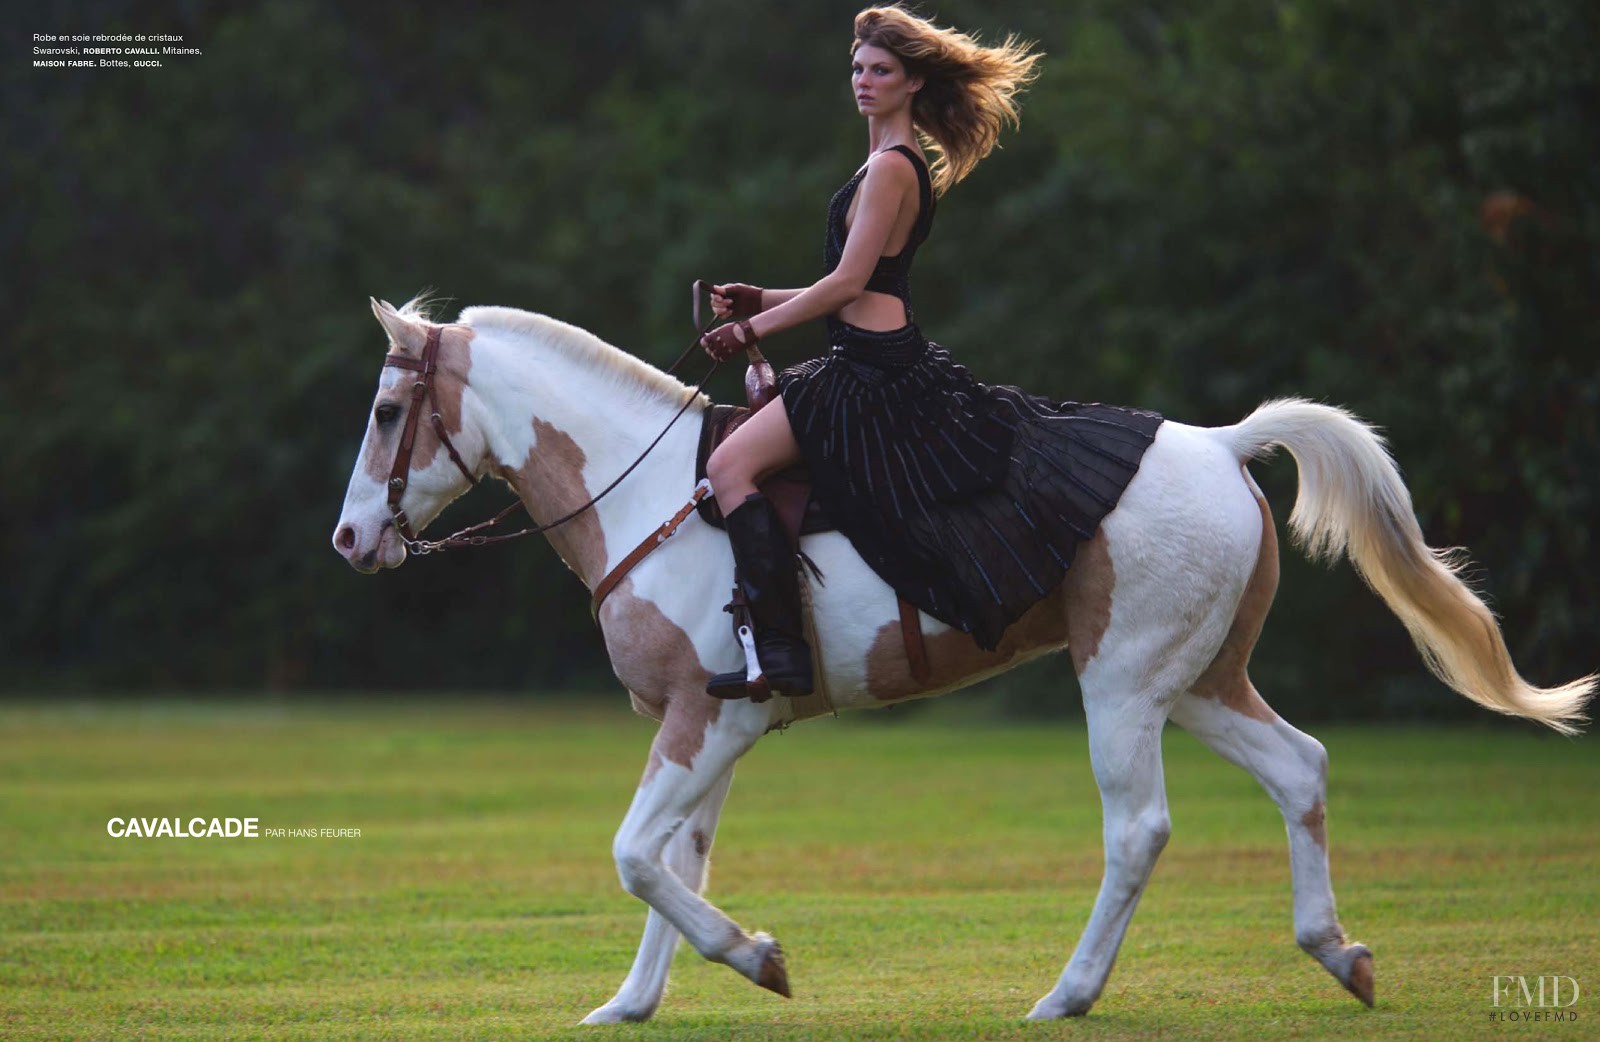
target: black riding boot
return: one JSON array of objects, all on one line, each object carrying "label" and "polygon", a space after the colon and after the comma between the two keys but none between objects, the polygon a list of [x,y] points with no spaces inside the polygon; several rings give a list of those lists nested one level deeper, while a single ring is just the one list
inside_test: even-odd
[{"label": "black riding boot", "polygon": [[[753,493],[726,515],[725,522],[735,559],[736,582],[748,605],[760,667],[772,693],[794,696],[810,694],[813,686],[811,651],[805,639],[795,554],[775,508],[763,494]],[[708,693],[720,698],[746,698],[745,670],[715,675],[708,684]]]}]

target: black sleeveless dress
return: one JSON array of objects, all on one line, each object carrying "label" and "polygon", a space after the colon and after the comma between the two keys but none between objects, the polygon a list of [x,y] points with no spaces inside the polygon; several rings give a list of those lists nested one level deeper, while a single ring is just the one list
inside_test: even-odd
[{"label": "black sleeveless dress", "polygon": [[[930,232],[935,204],[928,170],[912,148],[894,146],[911,159],[919,180],[921,207],[908,242],[900,254],[881,258],[865,288],[897,296],[905,305],[908,325],[884,333],[827,318],[830,354],[780,371],[776,382],[813,481],[814,493],[866,563],[903,598],[936,619],[972,635],[980,648],[995,649],[1005,628],[1062,582],[1079,542],[1090,538],[1116,504],[1163,421],[1159,414],[1130,408],[1056,401],[1009,386],[981,384],[941,346],[926,339],[916,325],[910,303],[909,270],[916,250]],[[836,269],[843,251],[847,208],[867,169],[863,167],[835,194],[830,205],[824,257],[827,272]]]}]

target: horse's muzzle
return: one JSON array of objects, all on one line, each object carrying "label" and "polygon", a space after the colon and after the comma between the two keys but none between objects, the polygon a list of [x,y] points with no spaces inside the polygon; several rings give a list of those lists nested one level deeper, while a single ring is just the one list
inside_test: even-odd
[{"label": "horse's muzzle", "polygon": [[333,537],[333,547],[356,570],[364,574],[373,574],[381,568],[392,568],[402,564],[407,554],[404,545],[390,518],[385,520],[378,526],[376,536],[363,538],[360,526],[343,520],[337,527]]}]

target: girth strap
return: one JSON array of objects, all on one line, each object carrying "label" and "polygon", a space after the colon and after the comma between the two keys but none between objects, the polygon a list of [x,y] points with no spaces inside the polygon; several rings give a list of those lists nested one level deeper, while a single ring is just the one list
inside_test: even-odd
[{"label": "girth strap", "polygon": [[903,598],[899,598],[898,602],[903,644],[906,652],[911,675],[917,682],[927,682],[931,672],[927,658],[918,609]]}]

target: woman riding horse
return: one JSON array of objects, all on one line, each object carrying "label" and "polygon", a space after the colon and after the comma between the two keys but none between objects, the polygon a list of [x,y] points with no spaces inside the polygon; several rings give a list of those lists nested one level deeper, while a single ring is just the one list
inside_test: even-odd
[{"label": "woman riding horse", "polygon": [[[854,21],[852,84],[859,112],[868,119],[868,162],[835,193],[828,210],[823,277],[808,288],[778,290],[732,282],[712,288],[715,314],[736,320],[707,333],[701,342],[712,357],[723,360],[776,332],[825,316],[830,352],[777,374],[779,396],[749,418],[711,456],[706,467],[734,550],[739,587],[750,608],[761,667],[771,690],[796,697],[812,691],[811,652],[804,639],[794,552],[773,506],[757,489],[757,479],[803,459],[811,471],[815,494],[869,566],[912,605],[994,649],[1006,627],[1061,583],[1079,542],[1090,538],[1133,476],[1162,419],[1145,411],[1053,401],[1012,387],[983,385],[919,330],[911,308],[909,273],[916,251],[930,234],[937,196],[965,177],[993,149],[1003,123],[1017,123],[1016,93],[1035,77],[1039,55],[1011,37],[995,48],[891,6],[863,10]],[[707,691],[723,698],[745,697],[745,673],[735,671],[713,677]],[[917,142],[936,155],[930,168]]]}]

